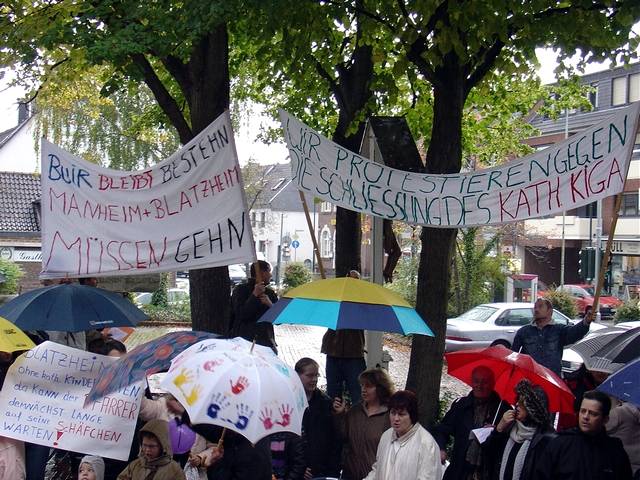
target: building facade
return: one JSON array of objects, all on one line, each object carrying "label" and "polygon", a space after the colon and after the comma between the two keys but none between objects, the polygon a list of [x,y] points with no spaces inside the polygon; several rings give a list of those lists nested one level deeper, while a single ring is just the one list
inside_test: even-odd
[{"label": "building facade", "polygon": [[[527,141],[538,150],[563,140],[566,128],[570,136],[606,119],[614,110],[640,100],[640,62],[629,67],[602,71],[581,77],[581,83],[590,86],[589,99],[593,107],[592,111],[572,111],[556,120],[535,114],[531,122],[542,134]],[[637,135],[613,239],[611,264],[605,286],[613,294],[623,297],[633,295],[640,284],[640,136]],[[581,251],[597,247],[597,240],[600,239],[600,250],[604,251],[614,215],[614,195],[602,201],[601,212],[598,219],[596,203],[568,211],[564,217],[565,257],[565,283],[577,283],[594,282],[591,274],[580,261]],[[523,272],[537,274],[542,281],[549,285],[560,285],[561,247],[563,216],[524,221],[524,233],[521,244],[517,246],[521,259]]]}]

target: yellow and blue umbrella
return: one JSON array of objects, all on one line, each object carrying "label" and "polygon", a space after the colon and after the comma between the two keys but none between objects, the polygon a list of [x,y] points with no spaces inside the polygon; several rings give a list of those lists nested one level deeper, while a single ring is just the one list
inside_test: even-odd
[{"label": "yellow and blue umbrella", "polygon": [[293,289],[286,293],[260,318],[259,322],[270,322],[276,324],[293,324],[325,327],[333,330],[344,329],[355,329],[391,332],[406,334],[435,335],[411,305],[398,295],[380,285],[348,277],[341,278],[318,280]]}]

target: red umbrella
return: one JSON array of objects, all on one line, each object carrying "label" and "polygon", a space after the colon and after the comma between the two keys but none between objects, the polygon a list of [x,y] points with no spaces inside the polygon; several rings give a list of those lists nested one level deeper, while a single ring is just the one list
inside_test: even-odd
[{"label": "red umbrella", "polygon": [[473,349],[454,352],[444,355],[447,361],[449,374],[470,385],[472,372],[476,367],[485,366],[493,371],[496,383],[494,389],[503,399],[513,405],[516,401],[515,386],[521,379],[526,378],[536,385],[540,385],[548,395],[550,412],[560,412],[573,413],[574,396],[564,381],[553,372],[537,363],[528,355],[515,352],[501,345],[479,349]]}]

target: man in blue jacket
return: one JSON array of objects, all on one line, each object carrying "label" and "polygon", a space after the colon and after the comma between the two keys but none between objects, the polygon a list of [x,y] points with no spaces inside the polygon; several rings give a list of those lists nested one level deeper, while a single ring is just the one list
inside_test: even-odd
[{"label": "man in blue jacket", "polygon": [[539,298],[534,305],[534,319],[532,324],[524,326],[517,331],[512,346],[512,351],[524,353],[532,357],[535,361],[551,370],[559,376],[561,375],[561,361],[564,347],[574,343],[584,337],[588,332],[592,318],[592,314],[587,314],[581,322],[571,326],[554,324],[552,320],[553,306],[547,298]]}]

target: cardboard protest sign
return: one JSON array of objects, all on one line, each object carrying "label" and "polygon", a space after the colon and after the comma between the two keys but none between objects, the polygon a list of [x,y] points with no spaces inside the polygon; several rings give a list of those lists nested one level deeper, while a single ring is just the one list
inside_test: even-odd
[{"label": "cardboard protest sign", "polygon": [[324,137],[284,111],[280,111],[282,126],[291,158],[292,178],[298,189],[321,199],[351,210],[388,219],[433,227],[459,227],[498,224],[555,214],[584,205],[622,191],[635,141],[640,107],[640,102],[615,111],[607,120],[546,149],[490,169],[448,175],[418,174],[394,169],[372,161],[346,149]]},{"label": "cardboard protest sign", "polygon": [[85,398],[94,383],[98,381],[103,370],[117,358],[94,354],[52,342],[45,342],[20,356],[9,369],[0,396],[1,436],[66,450],[122,460],[128,459],[143,390],[140,383],[132,385],[84,407]]},{"label": "cardboard protest sign", "polygon": [[107,169],[85,161],[44,140],[42,144],[42,279],[70,276],[92,276],[127,275],[218,266],[255,261],[253,239],[229,115],[226,111],[190,142],[166,160],[143,171],[126,172]]}]

